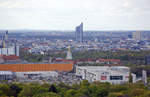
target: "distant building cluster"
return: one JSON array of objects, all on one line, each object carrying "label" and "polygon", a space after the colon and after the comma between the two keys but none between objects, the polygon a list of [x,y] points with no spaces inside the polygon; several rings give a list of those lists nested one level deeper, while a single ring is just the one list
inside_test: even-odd
[{"label": "distant building cluster", "polygon": [[100,59],[102,58],[98,59],[94,59],[88,58],[90,59],[79,59],[74,61],[78,64],[83,63],[93,63],[91,64],[96,63],[108,65],[121,65],[121,60],[119,59]]},{"label": "distant building cluster", "polygon": [[19,56],[19,46],[15,45],[13,46],[9,46],[8,43],[8,31],[6,31],[6,32],[2,37],[0,48],[0,55],[7,55],[5,56],[14,55]]},{"label": "distant building cluster", "polygon": [[2,33],[2,38],[0,39],[2,39],[0,43],[0,63],[11,62],[9,61],[14,62],[20,61],[19,55],[20,49],[20,47],[15,44],[16,45],[11,45],[10,47],[9,42],[8,38],[9,39],[8,35],[8,31],[6,31],[4,35]]},{"label": "distant building cluster", "polygon": [[[143,33],[139,31],[131,32],[130,31],[130,35],[125,33],[117,33],[107,32],[108,33],[103,32],[101,33],[94,31],[85,32],[89,34],[84,34],[87,37],[83,37],[83,27],[83,23],[79,24],[72,33],[68,33],[62,36],[62,34],[54,32],[51,33],[52,36],[49,36],[49,34],[41,34],[31,35],[26,33],[16,34],[20,37],[15,39],[13,35],[11,41],[9,41],[8,32],[7,30],[2,37],[0,43],[0,80],[8,80],[19,79],[24,80],[28,79],[32,81],[33,79],[38,80],[42,79],[53,80],[54,83],[58,81],[62,82],[66,82],[70,83],[69,79],[76,82],[79,82],[86,79],[90,82],[98,81],[103,82],[108,82],[112,84],[123,84],[129,81],[130,72],[130,68],[125,66],[121,66],[121,60],[117,59],[98,59],[100,58],[95,59],[91,58],[83,59],[74,59],[71,52],[88,51],[92,50],[101,51],[108,51],[129,50],[150,50],[150,42],[149,38],[143,40],[142,35]],[[49,55],[53,54],[66,53],[67,55],[65,59],[59,57],[55,58],[50,58],[45,60],[41,63],[30,63],[26,61],[20,61],[19,55],[20,49],[19,51],[21,45],[22,50],[34,54],[40,54],[44,55],[45,54]],[[143,80],[146,85],[147,81],[147,75],[146,71],[142,71],[142,79],[137,79],[135,74],[131,74],[133,78],[133,83],[139,80]],[[150,56],[145,56],[145,62],[147,65],[150,64]],[[92,64],[97,65],[97,66],[90,66]],[[64,50],[68,48],[68,52]],[[98,66],[99,65],[104,65],[102,66]],[[19,46],[15,44],[19,44]],[[75,38],[74,36],[75,33]]]},{"label": "distant building cluster", "polygon": [[18,80],[33,79],[37,79],[44,78],[46,79],[52,77],[57,77],[59,76],[59,72],[74,72],[76,76],[75,79],[81,78],[81,80],[83,80],[85,79],[89,81],[90,82],[98,81],[103,82],[108,82],[112,84],[121,84],[125,83],[129,81],[129,73],[130,71],[128,67],[122,66],[76,66],[76,64],[72,63],[46,63],[48,64],[42,63],[28,63],[26,64],[20,63],[16,64],[0,64],[0,80],[12,80],[15,78],[20,79]]},{"label": "distant building cluster", "polygon": [[75,52],[88,50],[87,51],[93,50],[102,51],[117,51],[134,50],[138,51],[139,50],[150,50],[150,36],[149,31],[83,31],[83,23],[81,23],[81,24],[75,27],[75,31],[68,32],[66,31],[63,32],[59,31],[57,32],[53,31],[45,32],[44,34],[44,31],[40,33],[31,33],[33,34],[26,33],[20,34],[21,38],[17,38],[18,43],[21,45],[21,48],[25,48],[29,53],[36,54],[40,54],[44,55],[45,54],[58,53],[64,50],[65,48],[66,50],[69,44],[71,48],[75,48],[71,51]]}]

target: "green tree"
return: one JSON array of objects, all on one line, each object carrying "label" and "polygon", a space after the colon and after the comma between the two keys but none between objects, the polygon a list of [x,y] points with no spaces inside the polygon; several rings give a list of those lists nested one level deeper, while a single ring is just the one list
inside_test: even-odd
[{"label": "green tree", "polygon": [[12,96],[13,94],[13,90],[12,92],[8,84],[0,84],[0,88],[1,94],[0,92],[1,95],[0,96],[6,95],[7,96]]},{"label": "green tree", "polygon": [[20,92],[21,92],[22,89],[23,88],[19,87],[19,85],[15,84],[11,84],[10,87],[12,92],[13,92],[12,96],[17,97]]},{"label": "green tree", "polygon": [[76,95],[77,91],[73,89],[68,90],[65,94],[65,97],[74,97]]},{"label": "green tree", "polygon": [[150,97],[150,91],[146,91],[148,92],[144,93],[143,97]]},{"label": "green tree", "polygon": [[48,92],[48,89],[46,88],[41,87],[39,84],[35,83],[36,84],[29,84],[24,86],[22,91],[19,93],[19,97],[32,97],[34,95],[41,93]]},{"label": "green tree", "polygon": [[132,74],[130,72],[129,77],[129,83],[132,83],[133,81]]},{"label": "green tree", "polygon": [[57,93],[57,90],[55,85],[53,84],[52,84],[49,89],[49,92],[52,92]]},{"label": "green tree", "polygon": [[91,96],[89,97],[106,97],[108,95],[109,91],[109,84],[105,83],[93,83],[95,84],[91,84],[89,87],[90,94]]},{"label": "green tree", "polygon": [[144,89],[135,88],[134,90],[133,88],[129,94],[131,97],[136,97],[144,95],[145,91]]},{"label": "green tree", "polygon": [[116,92],[112,93],[109,93],[108,97],[123,97],[125,96],[121,93],[119,92],[115,93]]},{"label": "green tree", "polygon": [[128,90],[128,87],[125,85],[127,84],[123,85],[111,85],[110,90],[110,92],[123,92]]},{"label": "green tree", "polygon": [[80,92],[88,97],[90,97],[90,93],[91,94],[89,90],[90,83],[86,80],[83,80],[80,84],[80,89],[79,90]]},{"label": "green tree", "polygon": [[57,94],[52,92],[48,93],[46,93],[38,94],[34,95],[33,97],[61,97]]}]

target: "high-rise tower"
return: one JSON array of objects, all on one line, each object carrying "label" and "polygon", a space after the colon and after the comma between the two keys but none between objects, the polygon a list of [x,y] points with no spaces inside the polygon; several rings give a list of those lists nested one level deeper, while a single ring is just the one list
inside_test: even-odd
[{"label": "high-rise tower", "polygon": [[141,32],[137,31],[139,32],[133,32],[133,39],[136,40],[141,40],[142,38]]},{"label": "high-rise tower", "polygon": [[82,43],[83,41],[83,23],[80,24],[80,25],[76,27],[75,36],[76,42],[78,42]]},{"label": "high-rise tower", "polygon": [[8,29],[5,34],[5,41],[8,41]]},{"label": "high-rise tower", "polygon": [[5,33],[4,38],[5,43],[5,47],[8,47],[8,29]]}]

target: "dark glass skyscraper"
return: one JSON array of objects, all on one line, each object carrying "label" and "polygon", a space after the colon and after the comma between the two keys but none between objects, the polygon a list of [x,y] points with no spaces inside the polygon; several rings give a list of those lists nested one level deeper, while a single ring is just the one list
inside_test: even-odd
[{"label": "dark glass skyscraper", "polygon": [[80,24],[80,25],[76,27],[75,36],[76,42],[78,42],[82,43],[83,41],[83,23]]}]

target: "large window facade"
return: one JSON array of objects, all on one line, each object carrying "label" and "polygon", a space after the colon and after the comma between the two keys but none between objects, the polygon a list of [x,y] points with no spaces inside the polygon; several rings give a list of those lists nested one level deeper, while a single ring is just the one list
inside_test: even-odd
[{"label": "large window facade", "polygon": [[110,76],[110,80],[123,80],[123,76]]}]

